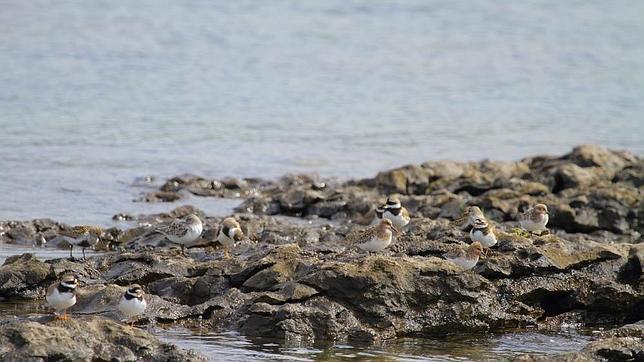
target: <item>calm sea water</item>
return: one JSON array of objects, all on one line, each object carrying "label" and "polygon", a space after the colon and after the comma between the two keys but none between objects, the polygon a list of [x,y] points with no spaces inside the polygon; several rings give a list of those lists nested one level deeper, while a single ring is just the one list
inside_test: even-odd
[{"label": "calm sea water", "polygon": [[644,153],[644,2],[622,1],[406,1],[138,1],[118,0],[85,2],[1,0],[0,21],[0,195],[0,220],[51,217],[70,222],[108,223],[111,215],[119,211],[148,212],[148,206],[130,203],[144,190],[130,186],[137,177],[153,175],[161,179],[186,172],[212,176],[251,176],[274,177],[290,172],[311,172],[344,178],[372,176],[379,170],[429,159],[515,159],[535,153],[563,153],[576,144],[591,142]]}]

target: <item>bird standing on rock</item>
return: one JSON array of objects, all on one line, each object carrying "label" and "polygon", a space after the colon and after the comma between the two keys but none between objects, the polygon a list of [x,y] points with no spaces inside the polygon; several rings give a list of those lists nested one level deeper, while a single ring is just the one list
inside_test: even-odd
[{"label": "bird standing on rock", "polygon": [[347,241],[357,245],[362,250],[370,252],[373,251],[379,251],[384,249],[390,245],[393,237],[393,232],[398,232],[396,228],[393,225],[392,221],[388,219],[382,219],[378,225],[369,227],[369,228],[350,233],[347,237]]},{"label": "bird standing on rock", "polygon": [[469,226],[473,225],[476,219],[485,219],[484,214],[478,206],[467,206],[464,210],[460,217],[452,221],[450,224],[452,227],[456,227],[462,230],[466,230]]},{"label": "bird standing on rock", "polygon": [[392,222],[393,226],[400,230],[404,227],[409,224],[411,218],[409,213],[407,209],[403,207],[398,197],[390,196],[384,205],[379,206],[376,210],[375,218],[373,224],[377,224],[380,220],[384,219],[388,219]]},{"label": "bird standing on rock", "polygon": [[54,283],[47,289],[46,296],[47,305],[54,309],[55,319],[68,320],[67,309],[76,304],[76,288],[78,284],[78,279],[76,275],[69,273],[62,275],[59,280]]},{"label": "bird standing on rock", "polygon": [[73,227],[68,231],[61,234],[72,238],[70,245],[70,260],[74,260],[73,255],[73,246],[79,246],[82,248],[83,260],[87,259],[86,258],[85,253],[85,249],[94,247],[98,242],[101,235],[103,231],[100,227],[94,226],[82,225]]},{"label": "bird standing on rock", "polygon": [[539,232],[548,231],[546,227],[549,220],[549,212],[547,206],[544,204],[538,204],[531,208],[530,208],[523,213],[518,216],[519,222],[522,228],[532,233]]},{"label": "bird standing on rock", "polygon": [[126,291],[121,298],[118,304],[117,308],[127,319],[131,321],[132,326],[134,322],[131,319],[144,313],[147,307],[147,303],[144,297],[144,293],[140,285],[136,284],[132,284]]},{"label": "bird standing on rock", "polygon": [[231,217],[227,217],[229,218],[224,219],[221,225],[217,236],[217,240],[224,248],[224,255],[227,259],[229,257],[229,253],[230,247],[234,246],[237,241],[242,241],[244,234],[238,221]]},{"label": "bird standing on rock", "polygon": [[176,219],[170,223],[156,228],[155,231],[164,235],[168,240],[181,246],[182,255],[185,255],[185,247],[195,241],[200,237],[203,230],[203,225],[201,220],[195,214],[190,214],[182,219]]},{"label": "bird standing on rock", "polygon": [[449,252],[444,254],[445,259],[459,266],[464,270],[468,270],[472,269],[476,265],[483,250],[482,246],[477,240],[471,244],[465,249],[459,247]]},{"label": "bird standing on rock", "polygon": [[483,247],[489,248],[497,244],[497,238],[496,231],[495,227],[486,220],[484,219],[478,218],[473,222],[473,227],[470,232],[470,239],[474,242],[480,242]]}]

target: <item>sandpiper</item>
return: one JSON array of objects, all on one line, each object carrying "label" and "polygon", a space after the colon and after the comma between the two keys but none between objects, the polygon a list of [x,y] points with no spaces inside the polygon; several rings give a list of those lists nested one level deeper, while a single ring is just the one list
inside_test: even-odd
[{"label": "sandpiper", "polygon": [[407,209],[403,207],[398,197],[392,196],[387,199],[385,204],[376,209],[376,217],[379,219],[387,219],[391,220],[394,227],[401,229],[409,224],[411,218]]},{"label": "sandpiper", "polygon": [[396,229],[393,225],[392,221],[388,219],[382,219],[378,225],[354,232],[350,233],[347,237],[347,241],[356,245],[361,249],[365,251],[379,251],[384,249],[390,245],[392,240],[393,234],[392,230],[397,233]]},{"label": "sandpiper", "polygon": [[471,244],[465,249],[459,247],[449,252],[444,254],[445,259],[459,266],[465,270],[470,270],[478,263],[479,257],[483,250],[482,245],[476,241]]},{"label": "sandpiper", "polygon": [[486,219],[478,218],[474,221],[472,230],[470,232],[470,239],[474,242],[479,242],[483,247],[488,248],[494,246],[497,242],[496,230],[494,225],[490,224]]},{"label": "sandpiper", "polygon": [[536,232],[540,232],[547,231],[546,226],[549,220],[549,214],[547,206],[544,204],[538,204],[531,208],[530,208],[523,213],[518,215],[518,219],[520,224],[522,228],[532,233]]},{"label": "sandpiper", "polygon": [[101,235],[103,231],[100,227],[84,225],[75,226],[70,229],[62,234],[71,238],[70,245],[70,259],[73,260],[73,246],[80,246],[82,249],[83,259],[86,259],[85,253],[85,249],[94,247],[98,242]]},{"label": "sandpiper", "polygon": [[76,275],[68,273],[62,275],[59,280],[54,283],[47,289],[46,296],[47,305],[54,309],[55,319],[68,320],[67,309],[73,306],[76,302],[76,296],[75,294],[78,283],[78,279]]},{"label": "sandpiper", "polygon": [[229,257],[229,253],[230,247],[234,246],[235,242],[242,240],[244,236],[244,234],[239,223],[233,217],[229,217],[224,219],[222,223],[218,233],[217,240],[224,248],[224,255],[227,259]]},{"label": "sandpiper", "polygon": [[478,206],[467,206],[463,211],[460,217],[454,220],[450,224],[451,226],[456,227],[462,230],[465,230],[472,225],[477,218],[485,219],[484,214]]},{"label": "sandpiper", "polygon": [[131,326],[135,322],[131,319],[142,314],[146,311],[147,303],[144,297],[144,293],[140,285],[134,284],[129,286],[119,301],[118,306],[118,310],[126,317],[128,321],[131,321]]},{"label": "sandpiper", "polygon": [[174,243],[179,244],[181,247],[182,254],[185,255],[185,247],[198,239],[203,231],[203,225],[200,219],[195,214],[190,214],[182,219],[175,219],[172,223],[164,225],[154,230],[164,235],[169,240]]}]

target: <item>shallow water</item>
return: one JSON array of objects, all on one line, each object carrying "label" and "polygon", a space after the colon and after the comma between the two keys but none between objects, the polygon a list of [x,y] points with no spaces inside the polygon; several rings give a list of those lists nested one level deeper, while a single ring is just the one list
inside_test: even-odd
[{"label": "shallow water", "polygon": [[225,333],[214,333],[206,331],[193,331],[182,328],[157,329],[151,331],[161,339],[176,344],[182,347],[199,351],[212,360],[225,361],[239,360],[242,356],[248,360],[297,360],[301,361],[324,360],[383,360],[416,361],[424,360],[447,361],[486,360],[508,358],[525,353],[554,354],[581,350],[589,341],[590,337],[572,330],[555,333],[527,332],[516,332],[501,334],[471,335],[458,335],[437,339],[405,338],[369,346],[355,346],[343,344],[329,344],[319,343],[315,345],[287,345],[267,339],[245,337],[233,332]]},{"label": "shallow water", "polygon": [[28,219],[45,216],[72,223],[105,222],[113,213],[126,211],[143,190],[130,186],[137,177],[155,175],[162,179],[187,171],[214,177],[231,176],[276,177],[288,172],[317,172],[325,176],[366,177],[386,168],[431,159],[515,159],[538,153],[562,154],[577,144],[590,142],[644,153],[644,2],[618,1],[454,1],[399,0],[378,2],[360,0],[298,1],[137,1],[119,0],[100,2],[7,0],[0,11],[0,165],[0,219]]},{"label": "shallow water", "polygon": [[[143,328],[166,342],[172,343],[182,348],[195,350],[213,361],[266,361],[285,360],[294,361],[357,360],[406,361],[450,361],[495,360],[513,357],[524,353],[551,354],[579,351],[591,340],[592,331],[563,330],[558,332],[526,331],[491,334],[465,335],[455,335],[432,339],[412,338],[403,338],[372,345],[350,345],[338,343],[318,342],[312,345],[289,343],[263,338],[249,338],[234,332],[213,332],[206,329],[197,329],[191,330],[181,327],[165,327],[160,324]],[[42,302],[35,301],[13,302],[0,302],[0,315],[14,315],[24,318],[33,318],[44,315],[47,311]]]},{"label": "shallow water", "polygon": [[[4,264],[5,260],[10,256],[19,255],[26,253],[31,253],[41,260],[46,260],[62,258],[67,258],[71,255],[69,249],[59,249],[50,247],[26,246],[0,243],[0,266]],[[87,258],[97,255],[101,255],[102,253],[93,251],[88,249],[84,252]],[[73,255],[76,258],[82,258],[82,252],[80,248],[74,248]]]}]

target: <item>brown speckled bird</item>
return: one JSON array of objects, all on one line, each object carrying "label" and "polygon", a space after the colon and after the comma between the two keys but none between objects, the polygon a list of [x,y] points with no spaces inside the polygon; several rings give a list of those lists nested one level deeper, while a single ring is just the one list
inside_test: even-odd
[{"label": "brown speckled bird", "polygon": [[185,255],[185,247],[195,241],[200,237],[203,230],[203,225],[201,220],[195,214],[190,214],[181,219],[174,219],[171,223],[162,225],[156,228],[155,231],[162,234],[170,241],[180,245],[182,254]]},{"label": "brown speckled bird", "polygon": [[468,270],[472,269],[476,265],[483,250],[482,245],[478,242],[474,242],[464,249],[459,247],[451,251],[444,254],[445,259],[459,266],[464,270]]},{"label": "brown speckled bird", "polygon": [[346,239],[349,243],[355,244],[359,248],[366,251],[379,251],[384,249],[390,245],[393,237],[393,232],[397,232],[397,231],[390,219],[382,219],[379,224],[368,228],[351,232]]},{"label": "brown speckled bird", "polygon": [[78,225],[80,226],[75,226],[65,232],[60,233],[63,235],[71,238],[70,247],[70,259],[74,259],[73,256],[73,246],[80,246],[82,249],[83,259],[86,259],[85,253],[85,249],[94,247],[98,242],[100,237],[103,232],[102,228],[96,226],[82,225]]},{"label": "brown speckled bird", "polygon": [[480,218],[485,219],[484,214],[478,206],[467,206],[463,211],[462,215],[451,222],[450,226],[458,228],[462,230],[466,229],[473,224],[476,219]]},{"label": "brown speckled bird", "polygon": [[231,217],[227,217],[229,218],[224,219],[221,225],[218,233],[217,240],[224,248],[224,256],[228,259],[230,249],[236,242],[240,241],[244,238],[244,234],[240,225],[238,221]]},{"label": "brown speckled bird", "polygon": [[540,232],[547,231],[546,226],[549,220],[549,214],[547,206],[544,204],[538,204],[533,207],[527,210],[523,213],[518,216],[519,222],[522,228],[530,232]]}]

